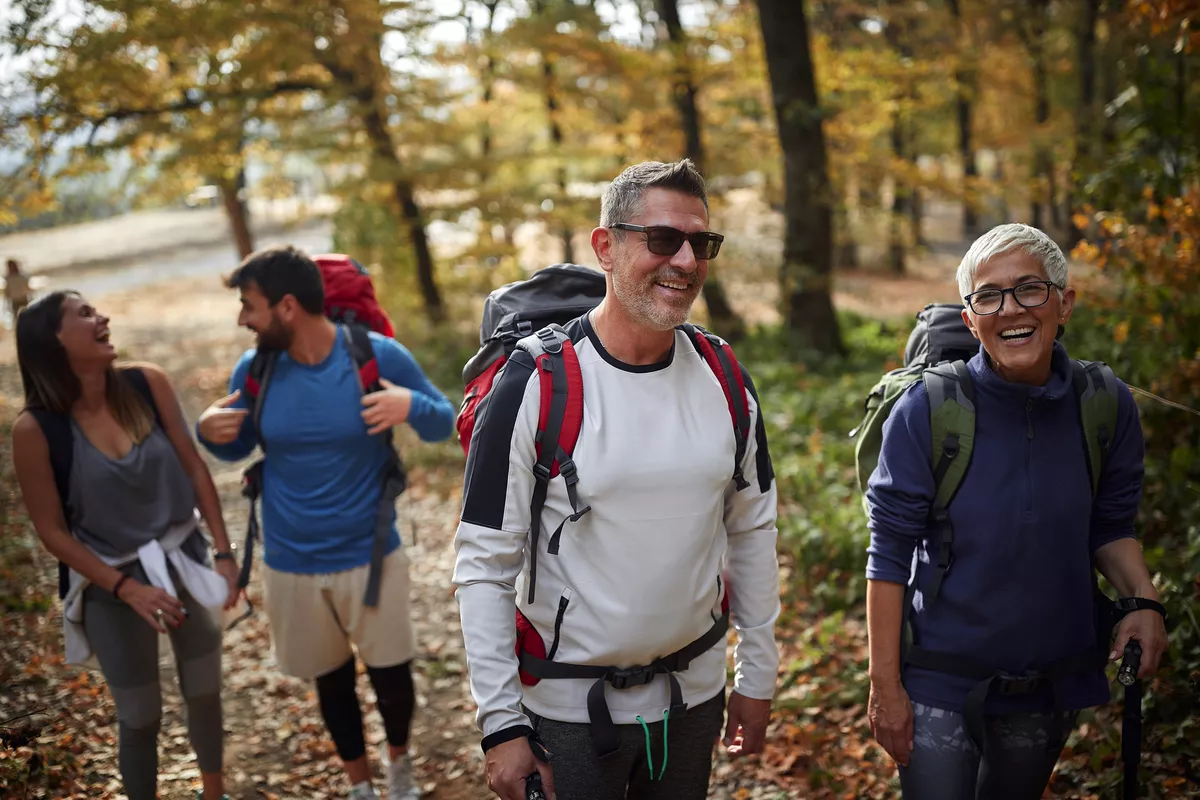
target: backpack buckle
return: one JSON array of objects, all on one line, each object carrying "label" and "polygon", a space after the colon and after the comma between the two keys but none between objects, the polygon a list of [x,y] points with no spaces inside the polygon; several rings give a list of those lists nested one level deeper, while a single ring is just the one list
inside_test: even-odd
[{"label": "backpack buckle", "polygon": [[628,688],[650,684],[657,673],[657,668],[650,666],[636,667],[612,670],[608,679],[610,683],[615,689],[622,690]]},{"label": "backpack buckle", "polygon": [[1019,674],[1001,672],[996,675],[998,683],[998,690],[1001,695],[1020,695],[1030,693],[1036,689],[1043,679],[1040,674],[1027,672]]},{"label": "backpack buckle", "polygon": [[541,483],[547,483],[551,480],[550,467],[539,462],[535,464],[532,471],[537,481]]},{"label": "backpack buckle", "polygon": [[557,354],[561,352],[562,348],[562,343],[552,330],[547,328],[543,328],[536,333],[546,353],[553,354]]}]

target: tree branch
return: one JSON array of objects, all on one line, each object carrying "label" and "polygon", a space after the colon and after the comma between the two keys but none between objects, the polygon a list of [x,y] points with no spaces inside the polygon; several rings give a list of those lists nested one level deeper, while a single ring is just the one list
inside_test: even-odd
[{"label": "tree branch", "polygon": [[[82,114],[76,115],[59,109],[56,115],[67,116],[76,116],[80,125],[91,124],[93,129],[89,141],[98,128],[109,122],[127,119],[193,111],[209,103],[216,103],[228,101],[239,101],[262,100],[293,92],[318,91],[328,88],[327,84],[304,81],[284,81],[261,89],[211,95],[207,94],[189,93],[184,99],[167,105],[136,108],[116,108],[96,116]],[[18,117],[18,122],[45,116],[46,110],[38,113]]]}]

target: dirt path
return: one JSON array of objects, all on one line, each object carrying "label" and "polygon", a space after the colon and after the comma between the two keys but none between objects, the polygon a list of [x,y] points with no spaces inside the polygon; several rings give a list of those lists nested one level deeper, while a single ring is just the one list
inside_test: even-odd
[{"label": "dirt path", "polygon": [[[462,457],[456,442],[420,446],[410,434],[401,440],[413,468],[413,484],[400,503],[401,529],[412,560],[414,618],[418,643],[415,674],[419,704],[413,731],[415,768],[428,797],[449,800],[486,797],[472,701],[468,689],[458,615],[450,581],[453,565],[452,538],[459,510]],[[344,796],[347,788],[321,722],[311,685],[285,677],[272,666],[265,614],[257,613],[226,635],[224,663],[227,773],[232,798],[320,798]],[[123,354],[162,365],[169,371],[188,418],[194,420],[208,403],[224,394],[229,370],[250,339],[233,325],[234,297],[209,277],[89,298],[111,316],[114,335]],[[61,632],[56,601],[50,603],[46,614],[6,614],[6,627],[14,642],[36,629],[37,654],[17,653],[5,646],[5,660],[34,661],[38,669],[0,674],[9,684],[0,698],[0,720],[43,705],[51,708],[45,717],[58,742],[73,736],[91,788],[83,796],[102,796],[118,787],[114,723],[110,701],[99,675],[81,677],[82,671],[61,666]],[[161,796],[166,800],[192,798],[198,775],[188,741],[169,648],[163,646],[161,660],[164,691],[164,720],[160,744]],[[208,460],[223,501],[227,526],[237,542],[243,536],[247,508],[239,494],[242,465]],[[769,786],[758,786],[721,756],[710,798],[772,798],[785,796]],[[11,417],[19,391],[10,338],[0,349],[0,397],[4,397],[4,417]],[[359,691],[364,700],[369,745],[374,755],[384,738],[369,682],[360,674]],[[50,595],[53,560],[34,544],[29,551],[46,596]],[[25,524],[10,525],[10,534],[32,540],[33,534]],[[256,569],[250,596],[261,599],[260,569]],[[454,400],[457,387],[444,387]]]}]

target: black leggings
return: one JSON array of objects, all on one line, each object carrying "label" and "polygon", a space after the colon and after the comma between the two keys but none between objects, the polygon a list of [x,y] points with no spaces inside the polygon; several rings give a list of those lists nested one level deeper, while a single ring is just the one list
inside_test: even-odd
[{"label": "black leggings", "polygon": [[[345,664],[333,671],[317,678],[316,684],[321,713],[330,732],[339,756],[343,761],[353,761],[365,755],[366,751],[361,709],[355,687],[356,665],[353,655]],[[400,747],[407,744],[415,703],[415,695],[410,666],[410,661],[385,668],[366,668],[376,694],[389,745]]]}]

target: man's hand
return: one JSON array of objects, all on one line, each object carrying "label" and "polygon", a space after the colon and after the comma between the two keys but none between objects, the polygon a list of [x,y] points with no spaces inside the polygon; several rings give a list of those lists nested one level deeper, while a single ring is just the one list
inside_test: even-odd
[{"label": "man's hand", "polygon": [[871,682],[868,707],[868,721],[873,735],[886,752],[901,766],[907,766],[913,748],[914,724],[914,715],[909,696],[898,678],[893,681]]},{"label": "man's hand", "polygon": [[229,408],[240,397],[240,388],[209,406],[199,417],[197,427],[199,435],[205,440],[213,444],[220,445],[228,444],[237,438],[248,411],[244,408]]},{"label": "man's hand", "polygon": [[364,395],[361,401],[364,407],[362,418],[369,427],[368,433],[374,435],[406,422],[412,403],[412,394],[410,390],[393,384],[381,377],[380,382],[384,389]]},{"label": "man's hand", "polygon": [[1110,659],[1116,661],[1122,658],[1126,646],[1131,639],[1138,641],[1142,649],[1142,656],[1137,678],[1142,679],[1152,676],[1157,669],[1161,658],[1168,648],[1168,640],[1163,617],[1156,611],[1147,609],[1132,612],[1126,615],[1119,626]]},{"label": "man's hand", "polygon": [[540,773],[546,795],[551,800],[556,798],[551,767],[535,757],[527,738],[523,736],[495,746],[489,749],[486,754],[486,776],[488,788],[503,800],[525,800],[526,779],[536,771]]},{"label": "man's hand", "polygon": [[722,742],[731,757],[761,753],[765,742],[765,734],[770,714],[771,700],[750,699],[733,690],[730,696],[727,708],[727,729]]}]

